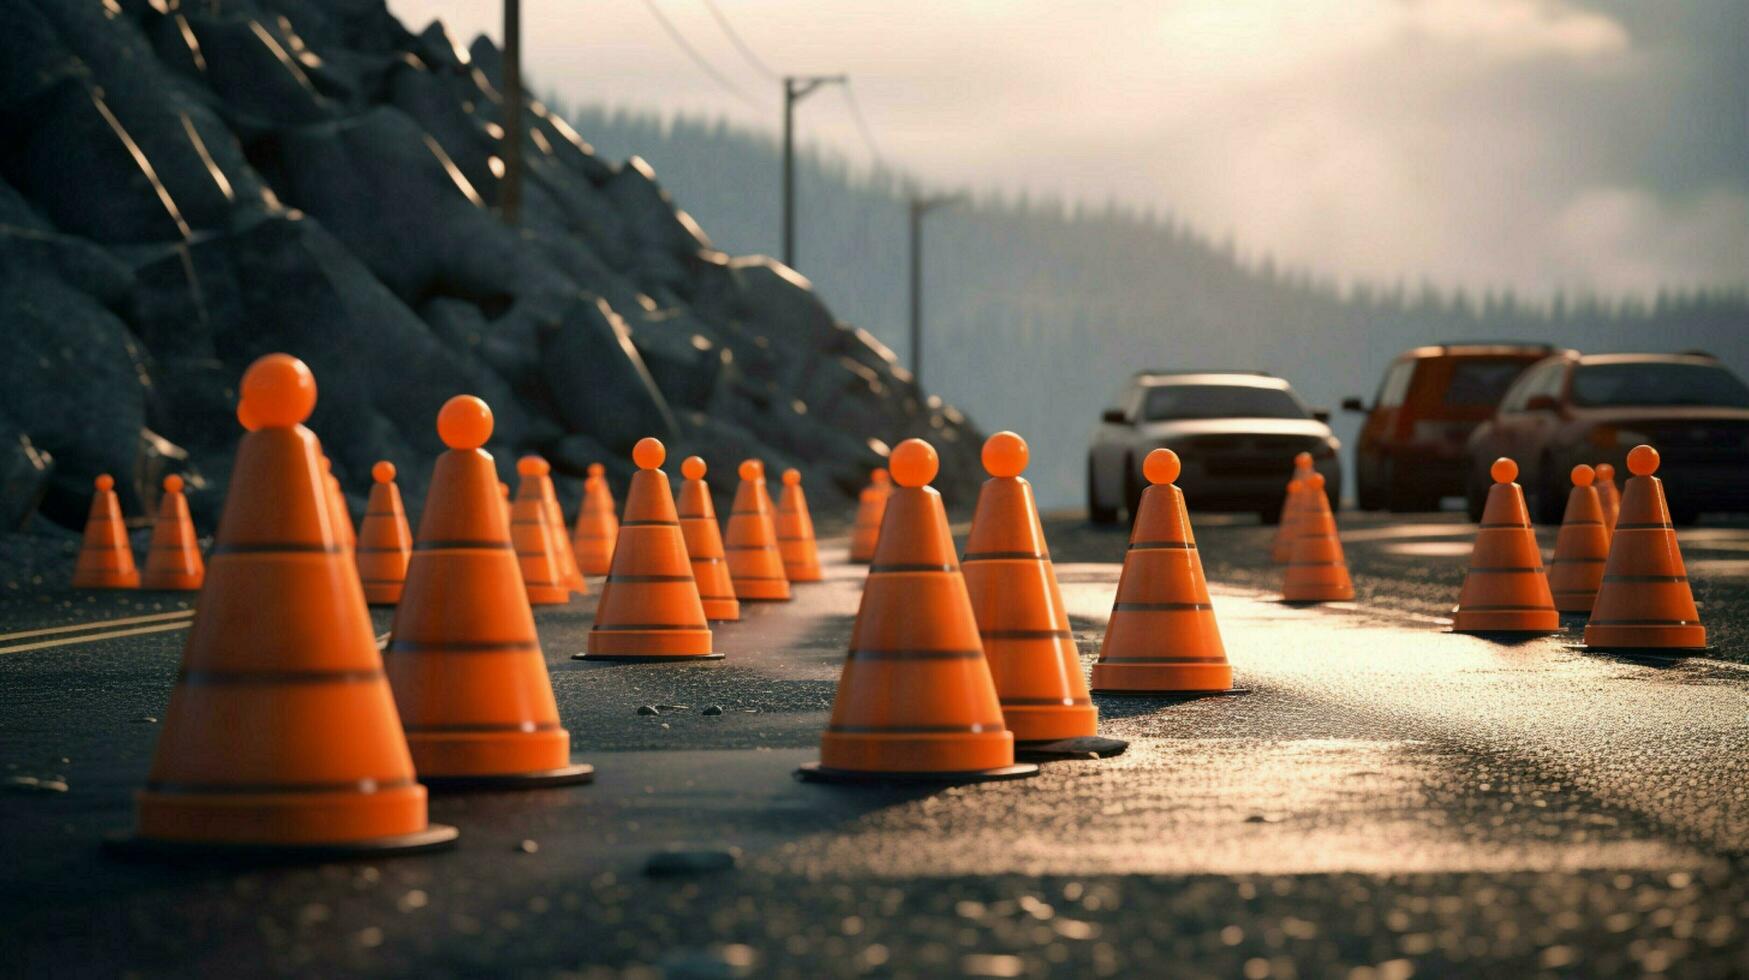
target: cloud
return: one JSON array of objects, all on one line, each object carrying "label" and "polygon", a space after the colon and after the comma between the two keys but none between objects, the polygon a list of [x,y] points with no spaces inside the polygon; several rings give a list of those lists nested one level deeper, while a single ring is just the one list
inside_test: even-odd
[{"label": "cloud", "polygon": [[[848,72],[887,158],[941,186],[1029,190],[1098,203],[1112,197],[1174,211],[1212,234],[1233,234],[1244,251],[1340,278],[1407,279],[1545,293],[1564,286],[1608,292],[1652,289],[1662,281],[1744,284],[1742,202],[1749,188],[1749,132],[1742,107],[1749,69],[1739,50],[1749,22],[1744,0],[1391,0],[980,0],[742,0],[723,8],[762,59],[782,72]],[[761,102],[751,108],[725,95],[675,48],[635,0],[578,6],[573,0],[524,0],[525,48],[532,77],[571,100],[715,115],[774,131],[778,116],[777,87],[741,60],[700,3],[655,0],[706,56]],[[841,94],[823,89],[798,110],[801,137],[865,158]],[[463,36],[495,28],[495,5],[465,0],[390,0],[415,29],[441,15]]]}]

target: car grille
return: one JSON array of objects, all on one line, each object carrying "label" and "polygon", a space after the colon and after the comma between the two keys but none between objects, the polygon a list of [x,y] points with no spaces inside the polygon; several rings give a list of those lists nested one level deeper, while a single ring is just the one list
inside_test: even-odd
[{"label": "car grille", "polygon": [[1323,440],[1314,436],[1295,436],[1222,434],[1191,437],[1173,442],[1174,448],[1189,459],[1197,461],[1210,476],[1242,478],[1279,476],[1285,480],[1292,471],[1292,456],[1301,451],[1314,451],[1323,447]]}]

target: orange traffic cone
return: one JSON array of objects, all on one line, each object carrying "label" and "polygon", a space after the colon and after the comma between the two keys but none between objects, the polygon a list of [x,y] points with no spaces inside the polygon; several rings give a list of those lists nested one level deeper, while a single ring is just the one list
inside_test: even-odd
[{"label": "orange traffic cone", "polygon": [[577,561],[565,523],[562,509],[552,482],[549,465],[540,478],[544,510],[549,526],[549,532],[568,587],[571,591],[586,595],[588,591],[586,580]]},{"label": "orange traffic cone", "polygon": [[1451,631],[1462,633],[1551,633],[1560,631],[1559,619],[1541,560],[1540,549],[1528,517],[1522,490],[1514,481],[1519,469],[1513,460],[1503,457],[1495,461],[1490,472],[1496,484],[1490,489]]},{"label": "orange traffic cone", "polygon": [[792,596],[782,557],[778,550],[770,500],[766,490],[762,464],[756,459],[742,461],[739,468],[740,482],[727,525],[725,548],[728,565],[737,596],[742,601],[788,601]]},{"label": "orange traffic cone", "polygon": [[316,403],[315,381],[302,361],[277,353],[258,360],[243,377],[242,394],[253,430],[240,441],[212,559],[144,791],[139,794],[137,831],[114,846],[127,852],[179,856],[206,851],[327,858],[423,850],[446,846],[458,836],[455,828],[427,823],[427,790],[418,783],[378,652],[358,576],[342,548],[315,436],[302,425]]},{"label": "orange traffic cone", "polygon": [[1021,436],[1005,430],[990,437],[983,447],[982,460],[991,477],[981,489],[963,560],[963,575],[1006,724],[1022,750],[1073,755],[1115,755],[1128,744],[1114,740],[1100,747],[1088,743],[1096,734],[1097,710],[1092,704],[1059,586],[1048,552],[1030,483],[1020,475],[1028,464],[1029,450]]},{"label": "orange traffic cone", "polygon": [[548,462],[538,456],[528,455],[518,461],[519,486],[511,510],[511,531],[530,604],[536,605],[566,604],[570,598],[570,583],[555,541],[546,499],[551,493]]},{"label": "orange traffic cone", "polygon": [[617,509],[601,463],[589,464],[585,487],[585,494],[574,529],[573,549],[582,572],[586,575],[606,575],[610,570],[619,524],[616,514]]},{"label": "orange traffic cone", "polygon": [[1653,475],[1660,464],[1659,454],[1649,445],[1638,445],[1629,453],[1627,463],[1631,475],[1626,484],[1602,580],[1584,636],[1586,649],[1662,652],[1700,651],[1707,648],[1706,631],[1700,621],[1660,480]]},{"label": "orange traffic cone", "polygon": [[174,474],[165,478],[163,483],[164,493],[156,520],[141,583],[145,589],[187,591],[199,590],[204,579],[205,569],[184,491],[184,478]]},{"label": "orange traffic cone", "polygon": [[356,535],[351,521],[350,512],[337,477],[332,472],[332,462],[325,454],[321,459],[324,480],[330,505],[342,547],[352,551],[356,546]]},{"label": "orange traffic cone", "polygon": [[808,780],[970,782],[1035,776],[1037,765],[1015,763],[1013,733],[1008,732],[963,577],[962,579],[940,494],[928,485],[940,465],[934,449],[922,440],[908,439],[893,450],[890,463],[899,487],[888,500],[878,544],[860,604],[829,725],[822,738],[820,762],[803,766],[800,775]]},{"label": "orange traffic cone", "polygon": [[679,493],[678,514],[691,567],[707,619],[714,621],[739,621],[740,607],[726,563],[722,538],[709,488],[705,480],[707,465],[701,457],[690,456],[682,464],[683,482]]},{"label": "orange traffic cone", "polygon": [[1144,475],[1151,484],[1142,493],[1099,660],[1092,669],[1092,689],[1097,693],[1189,697],[1244,693],[1232,685],[1232,670],[1225,653],[1181,491],[1173,483],[1180,471],[1180,460],[1171,450],[1155,449],[1144,460]]},{"label": "orange traffic cone", "polygon": [[783,487],[776,513],[776,537],[786,578],[790,582],[816,582],[822,580],[814,527],[801,483],[801,473],[791,467],[782,474]]},{"label": "orange traffic cone", "polygon": [[1572,488],[1557,539],[1554,555],[1548,570],[1549,585],[1556,609],[1564,613],[1590,613],[1601,581],[1610,545],[1610,534],[1604,522],[1602,505],[1594,484],[1595,474],[1592,467],[1580,463],[1571,470]]},{"label": "orange traffic cone", "polygon": [[362,524],[356,560],[366,599],[371,605],[394,605],[400,601],[412,548],[411,533],[395,478],[396,466],[387,460],[376,463],[372,469],[374,483]]},{"label": "orange traffic cone", "polygon": [[1313,473],[1311,453],[1306,452],[1296,454],[1294,472],[1289,481],[1271,551],[1272,560],[1278,563],[1285,563],[1290,560],[1295,539],[1298,533],[1298,523],[1301,518],[1305,481]]},{"label": "orange traffic cone", "polygon": [[574,655],[574,659],[597,660],[669,661],[680,659],[719,659],[724,655],[712,652],[712,638],[666,475],[659,469],[667,451],[658,439],[646,437],[634,446],[633,458],[639,469],[633,477],[609,575],[604,583],[585,654]]},{"label": "orange traffic cone", "polygon": [[1621,496],[1615,481],[1615,469],[1612,464],[1602,463],[1595,467],[1596,481],[1605,526],[1612,534],[1616,525],[1621,502]]},{"label": "orange traffic cone", "polygon": [[113,477],[103,473],[94,480],[95,491],[72,581],[74,588],[115,589],[131,589],[140,587],[140,578],[114,487]]},{"label": "orange traffic cone", "polygon": [[866,564],[871,561],[875,552],[886,502],[892,492],[890,475],[886,469],[878,468],[870,472],[870,485],[861,492],[854,526],[849,554],[849,561]]},{"label": "orange traffic cone", "polygon": [[477,397],[462,394],[449,400],[440,411],[437,430],[449,450],[436,461],[385,660],[420,779],[436,788],[522,788],[583,782],[592,778],[593,768],[570,761],[570,735],[560,724],[547,670],[503,510],[493,458],[481,449],[491,435],[494,421],[488,405]]},{"label": "orange traffic cone", "polygon": [[1325,490],[1325,479],[1322,474],[1314,472],[1304,478],[1300,508],[1291,556],[1287,564],[1283,589],[1283,601],[1293,603],[1313,603],[1350,600],[1354,598],[1354,590]]}]

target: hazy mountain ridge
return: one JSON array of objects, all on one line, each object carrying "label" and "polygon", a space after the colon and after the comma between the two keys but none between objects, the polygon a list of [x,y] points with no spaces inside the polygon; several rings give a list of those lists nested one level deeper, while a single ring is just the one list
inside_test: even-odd
[{"label": "hazy mountain ridge", "polygon": [[[1078,503],[1085,435],[1113,389],[1136,367],[1252,367],[1284,374],[1314,405],[1332,406],[1347,394],[1371,395],[1386,362],[1404,347],[1443,340],[1501,338],[1545,340],[1591,350],[1711,350],[1741,372],[1749,369],[1749,299],[1742,288],[1664,293],[1652,299],[1557,295],[1541,301],[1523,301],[1509,291],[1445,289],[1425,283],[1339,285],[1238,250],[1173,218],[1115,204],[1091,205],[974,190],[969,200],[926,218],[924,381],[991,429],[1014,428],[1033,440],[1033,479],[1047,505]],[[895,170],[854,165],[837,152],[805,146],[798,156],[798,266],[842,315],[870,330],[909,366],[906,177]],[[556,97],[556,107],[607,158],[634,151],[648,160],[671,193],[729,250],[776,253],[779,246],[779,155],[772,136],[708,120],[598,107],[570,108]],[[1356,418],[1337,416],[1338,432],[1352,437]]]}]

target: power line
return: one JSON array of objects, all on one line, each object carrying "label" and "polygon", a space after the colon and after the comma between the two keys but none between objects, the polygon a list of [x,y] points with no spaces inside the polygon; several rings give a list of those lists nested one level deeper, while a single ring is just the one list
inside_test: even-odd
[{"label": "power line", "polygon": [[703,0],[705,5],[725,35],[739,52],[747,63],[770,81],[777,81],[779,76],[762,61],[734,28],[714,0]]},{"label": "power line", "polygon": [[880,168],[884,167],[883,156],[875,140],[871,129],[861,109],[849,81],[842,86],[843,93],[857,130],[874,163],[875,167]]},{"label": "power line", "polygon": [[675,44],[694,62],[697,67],[728,93],[750,107],[763,111],[768,107],[762,105],[734,84],[692,46],[678,29],[662,12],[653,0],[643,0],[644,5]]}]

